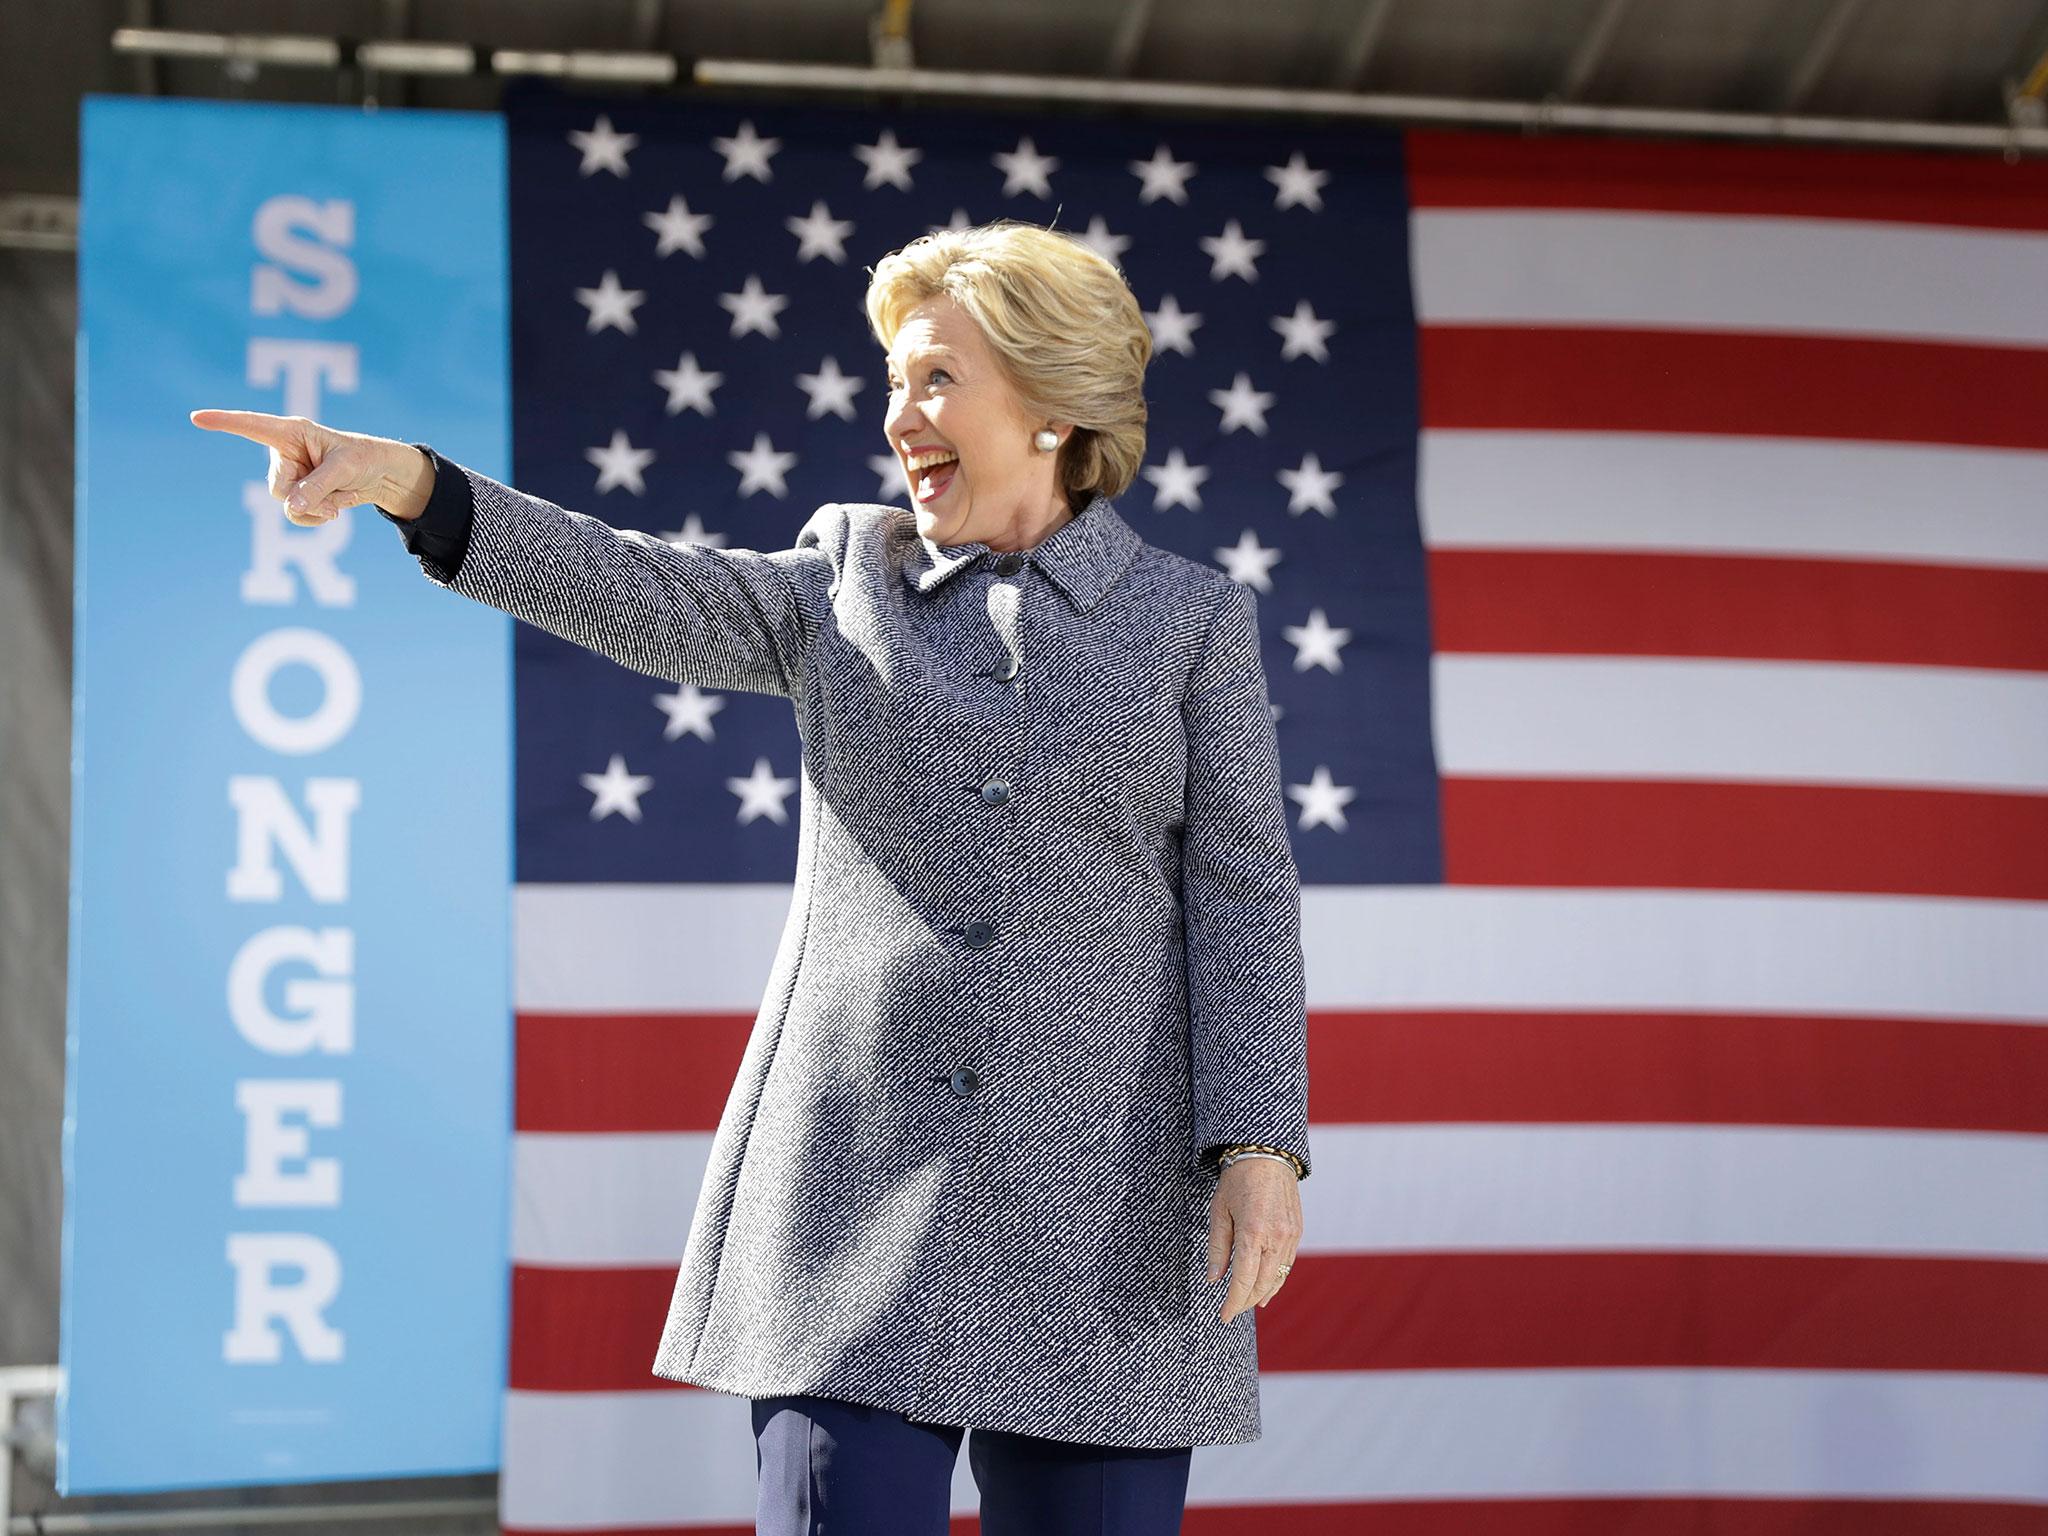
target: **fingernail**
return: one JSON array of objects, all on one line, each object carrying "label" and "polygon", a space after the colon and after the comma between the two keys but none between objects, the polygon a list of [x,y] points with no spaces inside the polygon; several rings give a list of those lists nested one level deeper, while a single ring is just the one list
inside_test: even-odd
[{"label": "fingernail", "polygon": [[287,507],[293,511],[303,511],[307,503],[304,494],[295,491],[287,499]]}]

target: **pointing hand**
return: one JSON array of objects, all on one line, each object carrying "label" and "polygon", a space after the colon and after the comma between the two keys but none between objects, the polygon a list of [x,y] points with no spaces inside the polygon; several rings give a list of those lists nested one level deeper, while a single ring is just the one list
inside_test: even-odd
[{"label": "pointing hand", "polygon": [[423,511],[432,487],[432,463],[418,449],[396,440],[337,430],[301,416],[282,416],[242,410],[200,409],[189,414],[195,427],[238,434],[269,449],[268,492],[285,503],[287,520],[304,527],[324,524],[352,506],[373,503],[409,520]]}]

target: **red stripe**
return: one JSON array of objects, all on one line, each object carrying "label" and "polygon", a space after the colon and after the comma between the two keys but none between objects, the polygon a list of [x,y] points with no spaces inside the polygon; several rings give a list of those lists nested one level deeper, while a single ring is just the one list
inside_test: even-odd
[{"label": "red stripe", "polygon": [[1619,1123],[1856,1126],[2030,1133],[2048,1132],[2048,1029],[2038,1025],[1874,1017],[1762,1016],[1724,1013],[1366,1012],[1319,1010],[1310,1012],[1311,1126],[1322,1123]]},{"label": "red stripe", "polygon": [[[1290,1536],[1539,1536],[1963,1536],[2048,1536],[2048,1508],[2038,1505],[1945,1500],[1731,1498],[1614,1496],[1599,1498],[1518,1498],[1385,1501],[1187,1504],[1181,1528],[1185,1536],[1242,1536],[1248,1532],[1285,1531]],[[741,1524],[578,1527],[587,1536],[753,1536],[752,1521]],[[974,1536],[982,1527],[977,1515],[955,1515],[949,1519],[949,1536]],[[560,1527],[527,1527],[502,1523],[503,1536],[560,1536]]]},{"label": "red stripe", "polygon": [[520,1131],[567,1132],[659,1132],[715,1129],[754,1022],[752,1014],[561,1014],[521,1011],[516,1023],[515,1128]]},{"label": "red stripe", "polygon": [[573,1268],[514,1263],[512,1279],[508,1380],[511,1390],[562,1391],[694,1390],[651,1374],[676,1279],[676,1266]]},{"label": "red stripe", "polygon": [[1600,209],[1883,221],[2022,230],[2048,230],[2048,163],[1952,153],[1615,139],[1573,135],[1552,137],[1410,129],[1404,136],[1411,207]]},{"label": "red stripe", "polygon": [[[1733,1498],[1616,1496],[1600,1498],[1550,1498],[1451,1499],[1188,1506],[1182,1528],[1184,1536],[1241,1536],[1247,1532],[1284,1531],[1290,1536],[1585,1536],[2048,1536],[2048,1506],[1951,1500]],[[954,1532],[973,1528],[955,1520]]]},{"label": "red stripe", "polygon": [[2033,900],[2048,899],[2048,795],[1854,786],[1712,782],[1445,777],[1440,785],[1446,880],[1454,885],[1855,892]]},{"label": "red stripe", "polygon": [[2048,570],[1948,566],[1871,560],[1569,550],[1452,548],[1429,552],[1428,573],[1434,644],[1438,652],[1647,655],[1818,660],[2048,671]]},{"label": "red stripe", "polygon": [[[1965,1371],[2011,1374],[2048,1373],[2048,1263],[1968,1259],[1703,1252],[1487,1252],[1299,1254],[1287,1287],[1258,1316],[1260,1368],[1283,1372],[1458,1369],[1725,1368]],[[667,1270],[516,1267],[514,1275],[510,1385],[517,1390],[600,1391],[684,1389],[651,1373],[674,1276]]]},{"label": "red stripe", "polygon": [[2048,415],[2037,403],[2048,396],[2048,350],[1844,337],[1570,327],[1429,324],[1420,328],[1420,375],[1423,427],[1430,429],[1614,430],[1921,442],[2035,449],[2048,448]]},{"label": "red stripe", "polygon": [[[1834,1125],[2048,1132],[2048,1027],[1978,1021],[1653,1012],[1433,1011],[1395,1012],[1313,1009],[1309,1015],[1313,1122],[1339,1123],[1494,1122]],[[747,1027],[725,1018],[616,1019],[527,1013],[518,1017],[519,1132],[710,1134],[717,1125]],[[648,1097],[648,1083],[675,1085],[673,1098]],[[559,1068],[565,1059],[578,1063],[573,1078]]]},{"label": "red stripe", "polygon": [[1286,1287],[1258,1315],[1260,1368],[1280,1371],[1605,1368],[1956,1371],[2026,1374],[2048,1371],[2048,1263],[2003,1260],[1709,1252],[1515,1252],[1299,1255]]}]

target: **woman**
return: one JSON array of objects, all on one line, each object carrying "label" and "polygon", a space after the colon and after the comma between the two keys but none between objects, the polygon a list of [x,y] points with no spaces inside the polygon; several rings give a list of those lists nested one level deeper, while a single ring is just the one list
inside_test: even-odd
[{"label": "woman", "polygon": [[966,1427],[987,1532],[1178,1531],[1193,1446],[1259,1439],[1254,1313],[1281,1287],[1301,1233],[1298,1180],[1308,1174],[1301,912],[1251,594],[1222,572],[1145,543],[1113,506],[1143,461],[1150,333],[1118,269],[1073,237],[1009,221],[917,239],[873,268],[866,309],[890,370],[886,437],[904,471],[914,509],[849,503],[819,507],[783,551],[674,546],[535,499],[418,446],[255,413],[197,411],[197,425],[238,432],[270,447],[270,490],[308,527],[367,501],[395,522],[428,578],[656,678],[789,697],[805,750],[793,903],[763,1003],[715,1136],[653,1374],[753,1399],[762,1531],[945,1532],[952,1467]]}]

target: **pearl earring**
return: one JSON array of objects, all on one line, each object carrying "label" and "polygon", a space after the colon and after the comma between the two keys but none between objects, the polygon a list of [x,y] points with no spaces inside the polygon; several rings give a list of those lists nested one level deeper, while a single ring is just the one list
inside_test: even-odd
[{"label": "pearl earring", "polygon": [[1059,441],[1057,434],[1050,428],[1044,428],[1037,431],[1034,435],[1034,445],[1041,451],[1049,452],[1057,448]]}]

